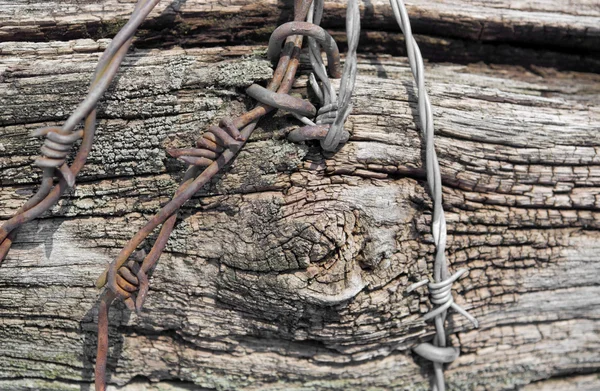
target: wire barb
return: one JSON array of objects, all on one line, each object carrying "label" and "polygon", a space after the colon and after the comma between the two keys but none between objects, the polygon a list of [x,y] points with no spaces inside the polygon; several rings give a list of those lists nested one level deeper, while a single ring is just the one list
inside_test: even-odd
[{"label": "wire barb", "polygon": [[407,288],[406,292],[409,293],[418,288],[424,285],[428,286],[429,291],[432,303],[438,307],[432,310],[421,318],[425,321],[429,320],[445,312],[448,308],[452,308],[465,317],[472,323],[475,328],[479,327],[478,321],[455,302],[451,293],[452,284],[464,274],[468,272],[468,269],[464,268],[458,271],[448,278],[438,283],[430,282],[426,279],[412,285]]},{"label": "wire barb", "polygon": [[41,149],[42,157],[37,158],[33,164],[41,168],[52,168],[57,169],[66,181],[69,187],[73,187],[75,183],[75,177],[66,164],[66,159],[74,143],[83,137],[83,130],[73,132],[67,131],[58,127],[47,127],[34,130],[30,135],[34,137],[41,137],[45,136],[45,140]]}]

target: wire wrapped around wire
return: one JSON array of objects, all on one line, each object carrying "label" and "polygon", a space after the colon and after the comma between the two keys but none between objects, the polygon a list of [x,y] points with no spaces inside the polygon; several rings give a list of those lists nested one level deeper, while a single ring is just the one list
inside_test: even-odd
[{"label": "wire wrapped around wire", "polygon": [[463,268],[450,277],[445,256],[445,251],[447,236],[445,215],[442,205],[442,185],[440,167],[434,144],[434,132],[432,107],[425,86],[425,77],[423,61],[419,48],[413,36],[408,14],[402,0],[390,0],[395,18],[405,37],[410,68],[417,85],[420,126],[426,145],[426,167],[428,188],[433,202],[432,231],[436,252],[434,264],[434,282],[425,280],[410,286],[408,292],[424,285],[428,285],[431,301],[437,307],[425,316],[423,320],[434,319],[436,334],[432,343],[423,343],[412,349],[415,353],[433,362],[435,377],[433,387],[433,391],[445,391],[445,382],[443,372],[443,364],[451,362],[458,357],[458,349],[447,347],[446,335],[444,327],[448,308],[452,308],[464,316],[477,328],[478,324],[477,320],[454,302],[451,293],[452,284],[468,270]]},{"label": "wire wrapped around wire", "polygon": [[66,164],[66,159],[74,143],[83,137],[83,129],[75,132],[70,132],[58,127],[48,127],[35,130],[31,135],[35,137],[46,136],[44,144],[41,148],[42,156],[35,160],[34,164],[42,169],[47,168],[57,169],[66,181],[69,187],[73,187],[75,182],[75,178],[73,174]]},{"label": "wire wrapped around wire", "polygon": [[[74,186],[76,177],[84,165],[91,150],[96,128],[96,105],[114,78],[131,44],[136,30],[160,0],[138,0],[130,19],[113,39],[100,58],[93,76],[88,94],[61,127],[50,127],[39,129],[33,132],[32,136],[45,136],[46,140],[41,148],[42,156],[35,161],[35,165],[43,169],[42,184],[35,195],[22,206],[13,217],[6,221],[0,228],[0,262],[4,259],[10,248],[16,235],[16,229],[25,223],[37,218],[55,204],[67,189]],[[69,168],[66,163],[66,159],[74,142],[82,138],[81,146]],[[85,117],[83,130],[74,130]],[[54,185],[55,176],[60,180]]]},{"label": "wire wrapped around wire", "polygon": [[[308,126],[291,131],[288,137],[291,141],[314,139],[320,140],[321,147],[327,151],[335,151],[341,143],[345,143],[349,137],[348,132],[344,130],[344,125],[352,109],[351,98],[354,89],[357,70],[357,51],[360,33],[360,14],[357,0],[349,0],[346,15],[346,28],[348,44],[348,49],[341,78],[339,95],[336,96],[335,90],[325,72],[325,68],[321,56],[319,46],[314,38],[309,37],[309,57],[313,71],[309,78],[310,84],[322,104],[314,123],[305,117],[298,118]],[[316,25],[320,23],[323,13],[323,0],[316,0],[310,10],[308,20]],[[316,132],[315,126],[326,125],[328,130],[323,136],[321,132]],[[313,136],[319,134],[318,138]],[[330,63],[328,58],[328,67]]]},{"label": "wire wrapped around wire", "polygon": [[[338,47],[331,35],[317,24],[312,23],[315,6],[313,2],[310,7],[306,22],[300,21],[289,22],[277,28],[270,37],[267,55],[270,59],[281,51],[281,44],[285,38],[295,34],[299,34],[308,37],[309,43],[311,63],[314,65],[317,60],[313,57],[318,56],[319,65],[318,70],[320,77],[324,78],[330,87],[331,85],[327,76],[327,72],[334,78],[340,78],[342,74]],[[279,94],[264,88],[254,83],[246,90],[246,94],[260,102],[289,112],[308,126],[315,126],[314,122],[306,117],[313,117],[320,114],[310,102],[284,94]],[[314,139],[315,132],[308,131],[303,128],[293,131],[292,140],[303,140]],[[321,47],[325,50],[329,64],[326,70],[320,55]],[[320,1],[318,7],[322,13],[322,1]],[[321,97],[323,93],[319,90],[317,94]],[[331,97],[327,93],[327,98]]]}]

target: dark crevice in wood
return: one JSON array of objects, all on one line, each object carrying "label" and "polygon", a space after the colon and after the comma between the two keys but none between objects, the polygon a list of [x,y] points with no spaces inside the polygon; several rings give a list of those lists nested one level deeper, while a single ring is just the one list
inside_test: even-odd
[{"label": "dark crevice in wood", "polygon": [[[597,374],[599,367],[582,367],[580,368],[569,368],[568,370],[564,370],[551,376],[530,382],[529,385],[542,383],[547,382],[553,380],[567,380],[576,378],[583,375],[592,374]],[[549,388],[549,390],[556,389],[554,388]],[[593,318],[589,320],[594,320]]]},{"label": "dark crevice in wood", "polygon": [[[600,37],[586,36],[585,32],[564,30],[555,27],[527,25],[520,26],[506,25],[495,22],[485,23],[461,20],[448,21],[419,17],[411,20],[423,57],[431,62],[452,62],[462,64],[481,62],[493,64],[509,64],[530,67],[550,67],[563,70],[600,73]],[[140,48],[199,47],[247,45],[266,45],[271,33],[277,25],[290,19],[290,9],[281,5],[279,9],[267,9],[262,3],[236,14],[201,12],[169,12],[144,23],[138,33],[138,38],[135,45]],[[125,20],[112,20],[108,22],[86,22],[82,24],[66,25],[49,24],[16,30],[13,34],[3,37],[1,41],[65,41],[84,38],[100,39],[113,37]],[[363,22],[359,51],[363,53],[381,53],[406,56],[404,38],[390,15],[378,15],[382,20],[370,18],[367,4]],[[343,22],[343,9],[334,8],[329,10],[322,24],[340,43],[341,50],[345,51],[345,32]]]},{"label": "dark crevice in wood", "polygon": [[[416,38],[424,58],[432,62],[449,62],[463,64],[482,62],[490,64],[499,64],[520,65],[528,68],[545,67],[583,72],[600,73],[600,52],[585,48],[569,47],[530,43],[519,41],[503,41],[499,40],[485,41],[432,35],[416,34]],[[148,29],[146,36],[141,36],[135,45],[141,48],[148,48],[181,46],[185,48],[218,46],[253,45],[267,45],[271,30],[258,33],[253,30],[242,30],[238,33],[228,37],[208,38],[203,31],[191,32],[185,36],[161,35],[165,33]],[[403,33],[393,31],[363,29],[361,33],[359,53],[368,53],[387,54],[395,56],[407,56]],[[346,52],[346,39],[344,30],[328,30],[336,40],[342,52]]]}]

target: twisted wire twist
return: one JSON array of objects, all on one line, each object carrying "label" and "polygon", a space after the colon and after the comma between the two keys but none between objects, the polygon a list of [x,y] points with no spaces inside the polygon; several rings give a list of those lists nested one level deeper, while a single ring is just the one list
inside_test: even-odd
[{"label": "twisted wire twist", "polygon": [[[36,194],[29,199],[17,212],[13,217],[6,221],[0,228],[0,263],[4,258],[10,249],[16,235],[16,229],[25,223],[38,217],[54,205],[66,190],[74,186],[76,177],[84,165],[91,150],[96,129],[96,105],[114,78],[131,44],[136,30],[160,0],[138,0],[130,19],[113,39],[100,58],[95,70],[89,90],[87,95],[61,127],[48,127],[35,130],[31,136],[45,136],[46,138],[41,149],[42,156],[36,159],[34,164],[43,169],[42,183]],[[80,147],[70,167],[65,163],[74,142],[82,138]],[[85,119],[83,130],[73,131],[83,119]],[[60,179],[54,186],[54,178]]]},{"label": "twisted wire twist", "polygon": [[75,182],[75,178],[73,174],[66,164],[66,159],[74,143],[83,137],[83,130],[70,132],[58,127],[47,127],[34,130],[30,136],[38,137],[45,136],[45,140],[43,145],[40,150],[43,155],[36,159],[34,164],[42,169],[49,168],[57,169],[66,181],[69,187],[73,187]]},{"label": "twisted wire twist", "polygon": [[413,36],[409,19],[406,9],[402,0],[390,0],[395,18],[405,37],[407,52],[410,68],[417,85],[420,126],[426,145],[426,163],[427,181],[433,204],[432,231],[436,252],[434,264],[434,282],[422,281],[409,287],[409,292],[428,283],[432,303],[437,307],[422,318],[425,320],[434,319],[436,334],[432,343],[423,343],[412,349],[415,353],[433,362],[435,381],[433,385],[433,391],[445,391],[445,384],[443,370],[443,363],[451,362],[458,357],[458,349],[446,346],[446,336],[444,326],[447,310],[451,307],[472,322],[474,326],[478,328],[478,322],[463,309],[454,302],[451,292],[452,284],[468,270],[463,268],[450,277],[445,256],[445,251],[447,236],[446,222],[442,204],[442,185],[440,168],[434,145],[434,133],[432,107],[425,86],[425,77],[423,61],[419,48]]}]

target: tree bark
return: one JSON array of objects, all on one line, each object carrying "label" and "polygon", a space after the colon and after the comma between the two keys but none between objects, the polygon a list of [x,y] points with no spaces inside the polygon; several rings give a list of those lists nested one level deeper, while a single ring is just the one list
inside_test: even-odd
[{"label": "tree bark", "polygon": [[[119,304],[110,311],[109,383],[117,390],[429,390],[430,364],[411,353],[411,347],[434,336],[433,326],[419,319],[431,308],[425,289],[406,294],[409,284],[430,276],[434,249],[429,227],[431,206],[425,183],[421,134],[417,126],[416,91],[406,59],[376,51],[403,45],[386,1],[375,0],[362,3],[364,45],[360,55],[353,110],[346,127],[352,139],[335,153],[324,153],[316,143],[292,144],[285,137],[299,122],[282,112],[266,117],[231,166],[184,207],[176,228],[152,277],[149,296],[139,316]],[[426,81],[432,104],[449,236],[447,256],[452,272],[466,266],[471,272],[455,284],[454,299],[480,320],[476,331],[463,317],[450,313],[450,343],[461,348],[461,355],[445,372],[451,390],[596,390],[600,388],[600,261],[600,76],[597,71],[600,36],[600,9],[591,1],[546,3],[458,0],[408,4],[426,58]],[[291,2],[187,1],[160,3],[100,104],[97,136],[92,153],[75,186],[47,215],[22,227],[7,258],[0,266],[0,390],[93,390],[98,291],[93,282],[133,234],[171,197],[186,166],[165,154],[165,147],[188,147],[203,130],[226,115],[239,114],[252,104],[243,88],[270,79],[273,66],[265,59],[266,39],[276,24],[289,19]],[[27,136],[40,126],[60,125],[84,96],[98,56],[132,10],[134,2],[0,1],[0,219],[7,219],[36,191],[41,173],[32,163],[43,141]],[[325,26],[341,38],[343,1],[327,2]],[[293,92],[305,96],[308,66],[306,60]]]}]

